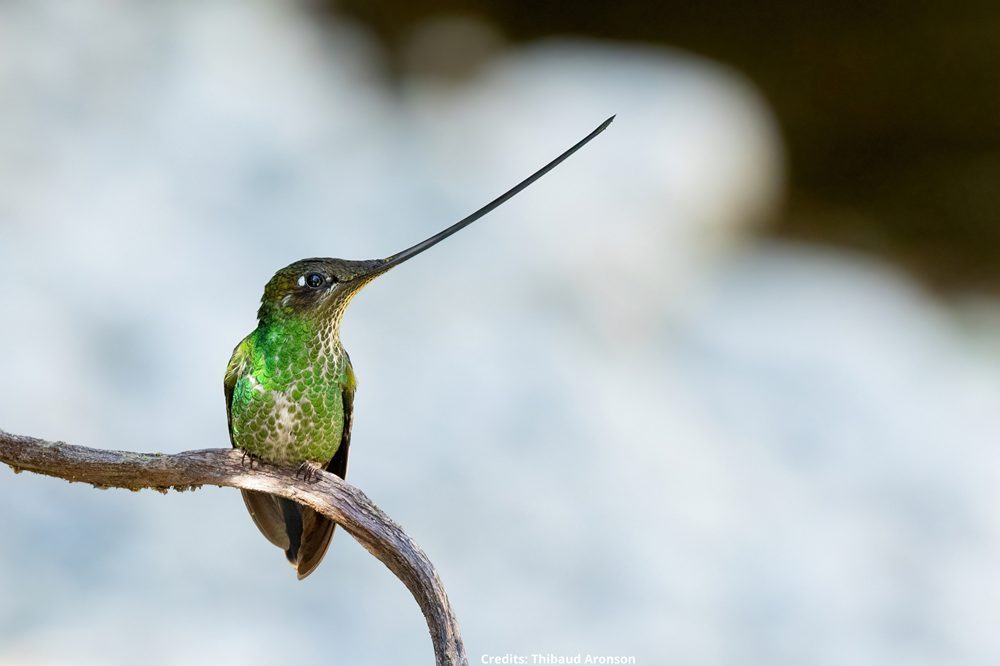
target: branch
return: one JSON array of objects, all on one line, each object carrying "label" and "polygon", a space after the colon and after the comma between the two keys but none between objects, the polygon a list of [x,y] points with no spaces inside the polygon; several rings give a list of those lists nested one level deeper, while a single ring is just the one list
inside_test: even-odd
[{"label": "branch", "polygon": [[86,482],[102,488],[113,487],[134,490],[148,488],[160,491],[193,489],[205,485],[223,486],[264,492],[290,499],[316,510],[336,522],[393,572],[409,589],[424,614],[432,640],[438,666],[464,666],[468,664],[458,625],[442,584],[427,556],[400,527],[358,490],[333,474],[322,472],[318,481],[308,482],[297,478],[295,468],[267,465],[253,469],[243,465],[241,452],[234,449],[216,449],[189,451],[176,454],[148,454],[94,449],[10,434],[0,430],[0,461],[12,467],[15,472],[29,471],[74,482]]}]

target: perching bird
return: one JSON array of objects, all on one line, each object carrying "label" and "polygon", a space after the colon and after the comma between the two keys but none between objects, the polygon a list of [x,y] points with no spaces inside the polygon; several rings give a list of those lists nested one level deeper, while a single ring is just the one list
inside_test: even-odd
[{"label": "perching bird", "polygon": [[[373,279],[429,248],[503,204],[590,141],[612,122],[614,115],[579,142],[524,181],[468,217],[415,246],[384,259],[357,261],[327,258],[302,259],[278,271],[266,285],[258,313],[258,327],[237,345],[227,368],[224,383],[231,442],[253,459],[282,464],[298,464],[308,477],[320,468],[342,477],[346,476],[356,381],[348,354],[340,342],[341,319],[350,300]],[[257,527],[270,542],[282,549],[302,580],[318,566],[329,545],[336,524],[314,511],[289,500],[245,489],[242,496]]]}]

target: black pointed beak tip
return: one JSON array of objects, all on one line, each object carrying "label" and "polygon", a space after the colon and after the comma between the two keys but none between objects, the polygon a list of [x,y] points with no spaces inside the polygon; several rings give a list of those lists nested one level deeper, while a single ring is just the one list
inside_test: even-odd
[{"label": "black pointed beak tip", "polygon": [[517,185],[488,204],[444,230],[409,248],[384,259],[371,261],[369,265],[358,277],[369,278],[382,273],[416,256],[492,211],[517,194],[554,168],[603,131],[615,120],[617,113],[607,118],[604,122],[576,144]]}]

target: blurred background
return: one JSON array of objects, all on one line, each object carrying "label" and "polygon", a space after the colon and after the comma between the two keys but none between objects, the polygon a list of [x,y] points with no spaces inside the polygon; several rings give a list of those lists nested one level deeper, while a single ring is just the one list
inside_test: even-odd
[{"label": "blurred background", "polygon": [[[437,564],[463,626],[471,663],[487,655],[546,653],[634,656],[641,664],[795,665],[996,664],[1000,659],[1000,270],[1000,129],[996,3],[810,3],[466,0],[222,1],[187,3],[9,0],[0,5],[0,344],[0,428],[97,447],[152,451],[228,446],[221,379],[232,348],[252,327],[262,287],[277,268],[305,256],[380,257],[410,245],[480,206],[616,113],[612,127],[570,161],[484,220],[368,288],[349,309],[343,334],[359,377],[350,479],[404,526]],[[339,532],[322,567],[303,583],[255,530],[235,491],[209,488],[170,496],[94,489],[0,470],[0,664],[428,664],[433,659],[422,616],[401,584],[347,535]]]}]

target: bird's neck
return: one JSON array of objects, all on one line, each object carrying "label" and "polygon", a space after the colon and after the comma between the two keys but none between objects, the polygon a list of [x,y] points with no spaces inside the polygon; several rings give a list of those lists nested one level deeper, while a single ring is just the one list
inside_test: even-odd
[{"label": "bird's neck", "polygon": [[317,319],[301,317],[271,317],[260,320],[256,333],[257,343],[266,356],[282,356],[297,363],[310,364],[320,359],[329,361],[346,356],[339,335],[339,320],[333,320],[329,318]]}]

